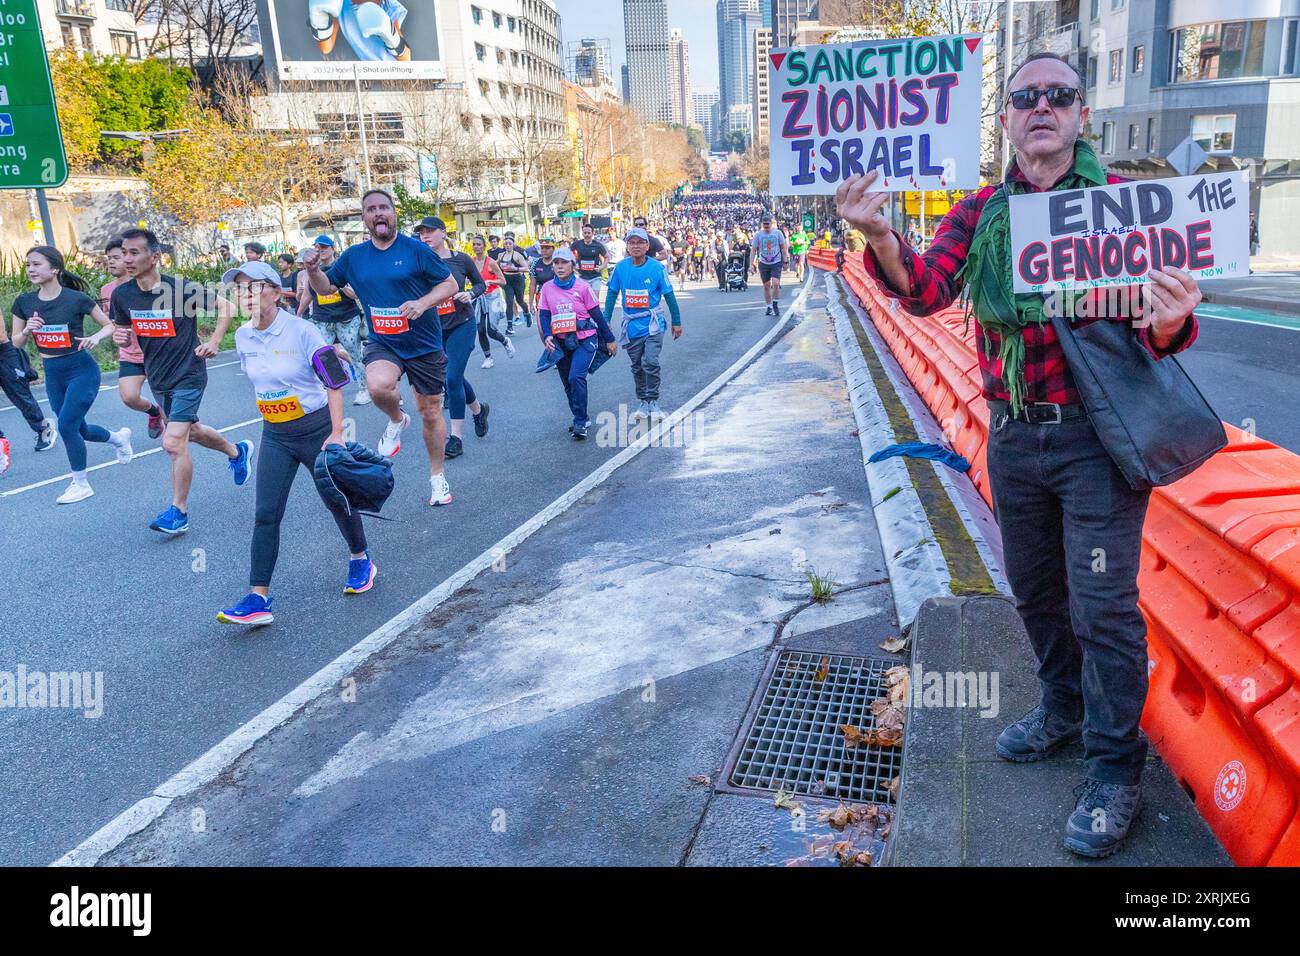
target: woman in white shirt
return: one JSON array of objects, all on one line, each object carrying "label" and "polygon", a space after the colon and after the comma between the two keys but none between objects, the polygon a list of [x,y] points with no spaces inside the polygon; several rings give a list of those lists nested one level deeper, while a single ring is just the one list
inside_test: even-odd
[{"label": "woman in white shirt", "polygon": [[[343,445],[343,388],[349,377],[335,357],[336,352],[350,363],[352,359],[336,345],[332,350],[314,324],[281,308],[280,276],[269,264],[250,260],[225,273],[222,281],[233,284],[242,310],[253,317],[236,331],[235,342],[240,364],[254,389],[263,427],[256,481],[256,516],[251,549],[250,593],[237,605],[217,613],[220,622],[257,626],[272,622],[270,584],[278,555],[281,524],[292,484],[300,465],[311,475],[318,454],[329,445]],[[372,589],[377,569],[370,560],[359,513],[325,501],[351,552],[345,594],[358,594]],[[327,379],[315,366],[319,363],[333,370]]]}]

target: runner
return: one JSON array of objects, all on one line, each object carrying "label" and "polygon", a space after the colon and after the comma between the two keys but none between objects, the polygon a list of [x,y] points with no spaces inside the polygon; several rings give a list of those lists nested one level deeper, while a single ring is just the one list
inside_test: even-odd
[{"label": "runner", "polygon": [[625,243],[618,236],[615,228],[611,226],[607,229],[606,234],[602,241],[607,251],[608,263],[611,269],[626,256]]},{"label": "runner", "polygon": [[521,311],[528,327],[532,328],[532,318],[529,304],[525,295],[526,277],[529,264],[527,258],[516,249],[513,234],[509,232],[504,239],[501,253],[497,260],[506,281],[504,290],[507,324],[505,335],[515,335],[515,313],[516,303]]},{"label": "runner", "polygon": [[669,257],[669,251],[665,242],[649,231],[646,218],[638,215],[634,220],[634,228],[644,230],[649,240],[649,256],[657,261],[666,262]]},{"label": "runner", "polygon": [[604,345],[611,358],[617,353],[617,344],[589,285],[574,274],[574,252],[567,248],[560,248],[552,255],[553,278],[543,285],[539,298],[538,314],[544,345],[548,351],[563,350],[564,355],[556,366],[573,416],[569,431],[575,441],[587,439],[589,422],[587,374],[599,345]]},{"label": "runner", "polygon": [[813,239],[812,235],[801,228],[797,231],[793,232],[789,238],[789,251],[797,282],[802,282],[804,277],[804,270],[807,251]]},{"label": "runner", "polygon": [[723,232],[718,232],[714,237],[711,246],[710,259],[714,273],[718,282],[719,291],[726,291],[725,265],[730,252],[730,247]]},{"label": "runner", "polygon": [[516,346],[498,329],[498,323],[505,310],[504,297],[501,291],[505,281],[499,265],[487,250],[482,236],[477,235],[472,238],[473,262],[485,280],[485,292],[475,304],[475,309],[478,315],[478,340],[485,357],[480,368],[489,369],[495,365],[491,355],[489,338],[502,342],[509,358],[514,358]]},{"label": "runner", "polygon": [[[118,349],[118,387],[120,400],[127,407],[144,413],[148,416],[147,429],[149,437],[156,440],[161,436],[163,428],[162,411],[157,405],[143,398],[142,392],[145,381],[144,357],[134,333],[129,333],[129,344]],[[100,309],[109,314],[112,293],[121,283],[125,274],[121,238],[113,238],[106,247],[107,270],[113,278],[100,289],[99,298]]]},{"label": "runner", "polygon": [[[218,622],[255,626],[272,623],[270,584],[279,553],[281,521],[300,465],[311,475],[319,452],[329,445],[343,445],[343,388],[349,378],[335,346],[328,345],[315,325],[283,308],[281,275],[267,263],[251,261],[224,272],[222,283],[233,284],[236,296],[244,311],[253,317],[234,334],[240,366],[252,385],[263,421],[260,459],[257,471],[255,519],[251,546],[250,593],[234,606],[217,612]],[[372,589],[377,569],[370,560],[360,512],[336,506],[322,496],[348,547],[350,558],[344,594],[358,594]]]},{"label": "runner", "polygon": [[297,313],[299,304],[297,293],[299,282],[299,270],[295,269],[296,264],[294,255],[286,253],[278,256],[277,263],[282,288],[281,305],[290,312]]},{"label": "runner", "polygon": [[762,215],[760,230],[755,234],[750,244],[752,250],[755,254],[755,261],[751,269],[759,274],[763,284],[766,307],[765,315],[779,315],[780,278],[784,264],[787,260],[788,244],[784,234],[773,227],[771,214]]},{"label": "runner", "polygon": [[609,254],[605,246],[596,240],[593,227],[589,224],[583,224],[581,239],[573,241],[570,246],[576,259],[579,278],[590,287],[593,296],[598,302],[603,288],[602,271],[609,258]]},{"label": "runner", "polygon": [[[328,344],[340,344],[353,358],[363,353],[361,337],[363,320],[357,296],[350,286],[325,295],[318,294],[308,280],[307,272],[305,268],[299,270],[298,316],[309,317]],[[336,260],[336,247],[333,239],[327,235],[319,235],[312,244],[319,254],[321,269],[330,269]],[[352,405],[362,406],[372,403],[367,389],[364,365],[354,361],[353,368],[358,386]]]},{"label": "runner", "polygon": [[466,408],[473,415],[475,434],[481,438],[487,436],[490,405],[478,400],[474,390],[464,375],[476,339],[475,302],[485,294],[485,282],[472,257],[448,247],[445,221],[436,217],[426,217],[416,227],[416,234],[449,268],[458,290],[454,296],[438,307],[437,312],[441,320],[444,348],[447,358],[446,381],[447,407],[451,423],[451,434],[446,440],[444,450],[446,459],[453,459],[463,454],[463,438]]},{"label": "runner", "polygon": [[[554,277],[552,263],[556,245],[555,240],[550,235],[539,239],[539,257],[531,261],[528,272],[531,283],[531,298],[532,308],[535,313],[542,286]],[[544,338],[540,325],[538,325],[539,338]]]},{"label": "runner", "polygon": [[[87,479],[87,442],[111,444],[121,465],[129,463],[132,457],[131,434],[129,427],[113,432],[85,421],[99,391],[102,376],[97,362],[89,351],[111,334],[107,315],[86,293],[84,280],[66,271],[63,255],[51,246],[35,246],[26,255],[26,276],[37,288],[19,295],[12,304],[13,327],[12,340],[14,348],[23,349],[29,337],[33,339],[42,358],[47,395],[66,449],[73,480],[56,502],[61,505],[79,502],[95,494]],[[102,328],[91,336],[85,336],[85,320],[88,315]]]},{"label": "runner", "polygon": [[369,395],[389,420],[376,451],[390,459],[401,450],[401,435],[411,420],[400,408],[399,379],[405,374],[416,394],[431,471],[431,506],[449,505],[453,499],[443,472],[446,426],[442,414],[442,397],[446,383],[447,356],[443,349],[442,327],[435,308],[459,291],[447,265],[424,244],[396,230],[397,215],[392,197],[386,191],[371,189],[362,196],[363,222],[371,238],[344,251],[328,271],[321,269],[321,251],[314,245],[304,258],[304,267],[316,295],[330,295],[350,285],[368,310],[370,338],[364,350]]},{"label": "runner", "polygon": [[687,255],[689,248],[684,238],[679,235],[676,230],[670,231],[669,245],[672,273],[678,280],[680,289],[684,291],[686,278]]},{"label": "runner", "polygon": [[666,302],[671,316],[672,336],[676,340],[682,333],[680,310],[663,264],[648,258],[649,237],[644,230],[635,227],[626,237],[628,255],[611,274],[607,289],[604,311],[611,315],[621,292],[623,322],[620,339],[630,359],[639,406],[632,417],[646,419],[664,416],[658,402],[660,391],[660,358],[663,342],[664,325],[660,299]]},{"label": "runner", "polygon": [[[236,312],[234,305],[194,282],[160,273],[161,246],[153,231],[132,227],[121,234],[126,279],[112,293],[109,316],[116,325],[112,339],[120,347],[130,343],[133,332],[143,352],[146,378],[166,417],[162,446],[170,458],[172,504],[150,524],[150,529],[173,536],[188,531],[188,499],[193,477],[193,463],[189,448],[190,441],[226,455],[235,485],[246,485],[252,468],[254,446],[250,440],[233,444],[217,431],[199,422],[198,412],[207,382],[206,360],[218,354],[222,340]],[[216,311],[215,329],[207,342],[199,343],[198,313]]]}]

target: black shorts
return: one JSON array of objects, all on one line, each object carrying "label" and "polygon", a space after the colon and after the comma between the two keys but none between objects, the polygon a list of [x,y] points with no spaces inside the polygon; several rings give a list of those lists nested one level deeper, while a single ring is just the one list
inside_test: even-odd
[{"label": "black shorts", "polygon": [[143,364],[124,360],[119,360],[119,364],[118,375],[119,379],[124,378],[137,376],[144,377],[146,373]]},{"label": "black shorts", "polygon": [[759,262],[758,266],[760,277],[763,282],[767,282],[773,279],[780,280],[783,270],[783,263],[778,263],[770,264]]},{"label": "black shorts", "polygon": [[363,364],[367,366],[376,361],[384,361],[396,365],[407,378],[415,392],[420,395],[441,395],[445,392],[447,360],[445,351],[437,351],[413,358],[403,358],[399,356],[375,337],[368,340],[363,353]]}]

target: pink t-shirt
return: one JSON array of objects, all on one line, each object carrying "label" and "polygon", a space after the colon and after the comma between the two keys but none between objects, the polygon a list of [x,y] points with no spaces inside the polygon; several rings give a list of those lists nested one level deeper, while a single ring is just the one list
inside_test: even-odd
[{"label": "pink t-shirt", "polygon": [[[539,309],[551,312],[552,334],[563,334],[566,330],[565,325],[571,320],[575,323],[579,320],[590,318],[591,310],[599,307],[588,283],[578,277],[570,289],[566,290],[560,289],[554,281],[548,281],[542,287],[539,298]],[[585,339],[597,334],[598,329],[576,330],[578,339]]]},{"label": "pink t-shirt", "polygon": [[[129,340],[126,346],[119,347],[119,362],[131,362],[142,366],[144,362],[144,356],[133,331],[129,335]],[[100,291],[100,306],[105,312],[109,312],[109,305],[113,291],[120,285],[122,280],[114,279],[104,285]]]}]

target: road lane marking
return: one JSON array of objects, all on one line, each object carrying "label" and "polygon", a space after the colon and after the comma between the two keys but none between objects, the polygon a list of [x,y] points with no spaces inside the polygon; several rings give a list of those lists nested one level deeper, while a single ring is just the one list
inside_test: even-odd
[{"label": "road lane marking", "polygon": [[591,472],[583,480],[423,596],[236,730],[51,864],[55,866],[92,866],[133,834],[147,827],[164,813],[171,802],[207,784],[259,742],[313,700],[332,689],[361,664],[396,641],[410,624],[432,611],[463,586],[566,510],[642,451],[660,441],[762,353],[800,312],[810,286],[806,284],[790,308],[746,353],[648,433]]},{"label": "road lane marking", "polygon": [[1261,314],[1270,314],[1263,310],[1251,309],[1244,307],[1213,304],[1203,304],[1196,307],[1195,314],[1199,316],[1246,324],[1251,324],[1291,331],[1300,332],[1300,317],[1278,315],[1273,319],[1250,319],[1231,314],[1224,310],[1231,309],[1238,309],[1243,312]]},{"label": "road lane marking", "polygon": [[[240,364],[236,361],[207,366],[209,371]],[[119,387],[116,383],[111,385],[101,385],[98,391],[102,392],[115,390]],[[12,405],[0,406],[0,412],[16,410],[16,407]],[[42,397],[36,399],[37,404],[48,404],[48,397]]]},{"label": "road lane marking", "polygon": [[[73,477],[72,472],[0,493],[0,498],[5,498],[50,485],[69,480]],[[223,433],[247,426],[262,421],[260,417],[217,429],[218,433]],[[133,455],[132,462],[144,457],[162,452],[162,447],[158,446]],[[86,473],[120,465],[118,461],[111,461],[87,468]]]}]

